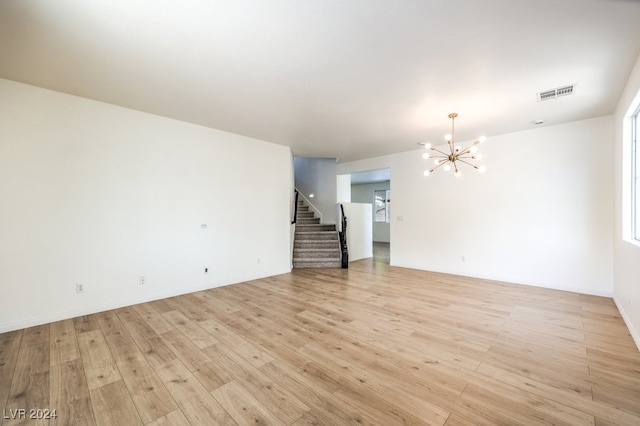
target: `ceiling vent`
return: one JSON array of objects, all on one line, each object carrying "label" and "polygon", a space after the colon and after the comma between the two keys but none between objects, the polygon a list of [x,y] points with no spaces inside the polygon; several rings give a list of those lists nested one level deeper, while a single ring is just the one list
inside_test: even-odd
[{"label": "ceiling vent", "polygon": [[553,99],[557,99],[558,97],[570,95],[573,93],[575,85],[569,85],[545,91],[539,92],[537,94],[537,98],[539,102],[548,100]]}]

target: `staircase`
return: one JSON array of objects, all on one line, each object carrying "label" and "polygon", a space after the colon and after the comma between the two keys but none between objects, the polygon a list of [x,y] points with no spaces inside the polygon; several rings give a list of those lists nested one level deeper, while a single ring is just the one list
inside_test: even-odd
[{"label": "staircase", "polygon": [[341,268],[341,255],[339,237],[335,225],[320,224],[320,219],[315,217],[314,212],[309,210],[309,206],[302,200],[298,200],[294,241],[293,258],[293,268]]}]

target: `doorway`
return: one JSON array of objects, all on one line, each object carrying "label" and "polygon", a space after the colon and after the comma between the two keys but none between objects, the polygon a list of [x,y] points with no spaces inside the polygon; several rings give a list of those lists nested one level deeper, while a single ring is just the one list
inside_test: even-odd
[{"label": "doorway", "polygon": [[391,205],[390,174],[390,168],[381,169],[355,173],[351,173],[351,202],[356,203],[367,203],[372,205],[373,219],[372,224],[373,228],[372,232],[373,238],[373,256],[375,261],[380,261],[389,264],[391,245],[390,219],[392,206]]}]

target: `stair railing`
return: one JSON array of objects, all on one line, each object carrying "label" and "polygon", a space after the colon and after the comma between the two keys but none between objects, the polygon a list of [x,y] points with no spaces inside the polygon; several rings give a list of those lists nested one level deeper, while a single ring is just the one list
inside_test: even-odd
[{"label": "stair railing", "polygon": [[294,201],[294,208],[293,217],[291,223],[292,224],[296,224],[297,219],[298,203],[299,196],[299,192],[296,188],[295,190]]},{"label": "stair railing", "polygon": [[339,232],[339,237],[341,253],[341,266],[344,270],[348,268],[348,258],[347,235],[347,218],[344,213],[344,209],[342,204],[339,204],[339,213],[340,219],[338,223],[340,227]]}]

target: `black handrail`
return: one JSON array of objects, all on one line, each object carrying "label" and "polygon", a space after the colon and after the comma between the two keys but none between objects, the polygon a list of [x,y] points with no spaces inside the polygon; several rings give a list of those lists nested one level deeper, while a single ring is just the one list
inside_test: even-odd
[{"label": "black handrail", "polygon": [[294,211],[293,218],[291,222],[291,224],[296,224],[297,218],[298,202],[298,198],[299,194],[298,190],[295,190],[295,194],[294,199],[295,197],[294,206]]},{"label": "black handrail", "polygon": [[341,267],[344,269],[348,269],[348,259],[347,236],[347,218],[344,213],[343,205],[340,203],[341,219],[341,231],[339,232],[339,236],[341,251]]}]

